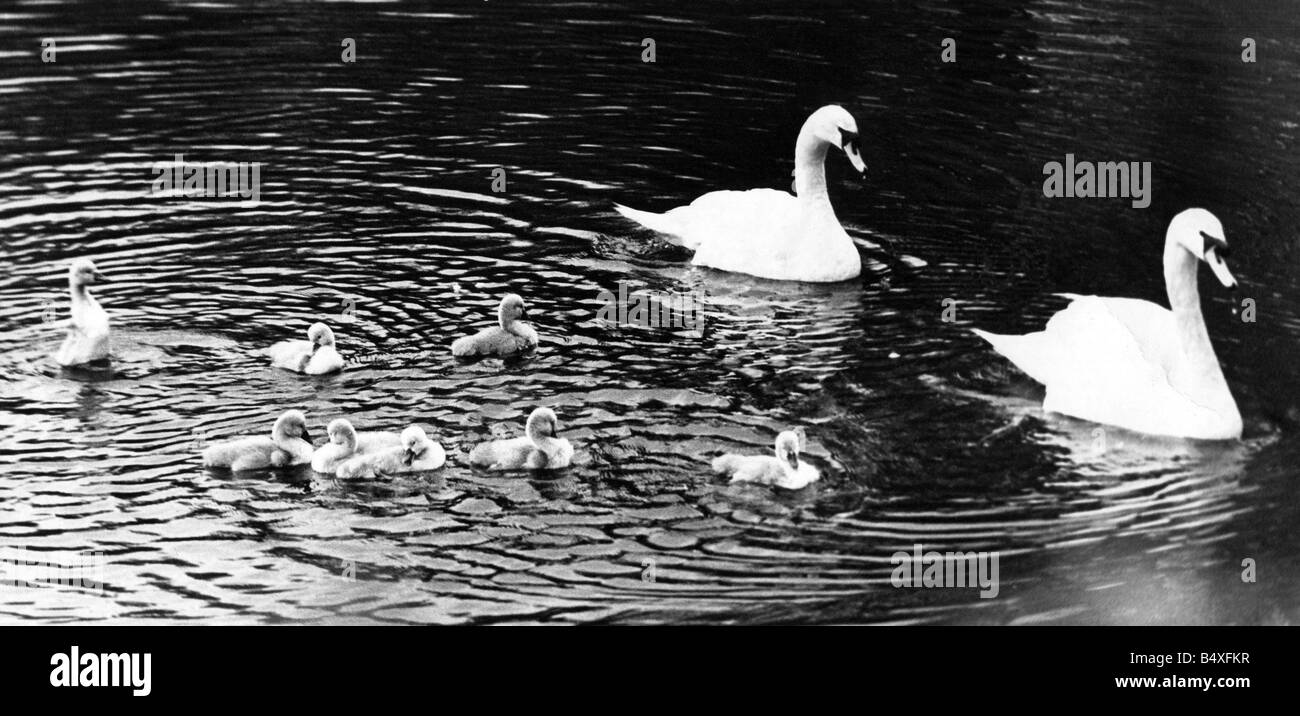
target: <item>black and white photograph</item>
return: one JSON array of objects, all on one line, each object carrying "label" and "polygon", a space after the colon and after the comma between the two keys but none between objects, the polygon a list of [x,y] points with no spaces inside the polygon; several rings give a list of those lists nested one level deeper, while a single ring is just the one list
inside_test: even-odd
[{"label": "black and white photograph", "polygon": [[[1300,4],[1225,0],[604,1],[3,0],[0,14],[0,624],[10,627],[167,627],[597,626],[1274,627],[1300,624]],[[1123,653],[1107,689],[1251,687],[1241,654],[1192,653]],[[37,654],[53,688],[106,685],[111,661],[69,641],[67,652]],[[119,685],[148,692],[137,663]]]}]

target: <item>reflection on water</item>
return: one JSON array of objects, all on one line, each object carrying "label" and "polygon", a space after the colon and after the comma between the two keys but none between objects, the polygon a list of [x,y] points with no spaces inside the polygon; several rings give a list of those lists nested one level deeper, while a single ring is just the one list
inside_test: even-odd
[{"label": "reflection on water", "polygon": [[[1291,623],[1300,618],[1296,530],[1297,337],[1295,104],[1300,46],[1291,19],[1148,3],[1029,2],[1015,8],[807,8],[795,2],[712,17],[696,3],[670,3],[647,15],[614,3],[568,6],[562,15],[546,3],[312,5],[130,2],[111,5],[20,4],[5,13],[0,57],[0,547],[55,555],[105,552],[105,595],[4,587],[3,620],[419,622],[578,621],[1089,623]],[[1167,217],[1190,204],[1211,207],[1228,228],[1238,277],[1260,306],[1258,323],[1236,322],[1224,296],[1205,290],[1207,323],[1248,427],[1242,444],[1220,445],[1142,437],[1040,413],[1040,393],[964,329],[1033,330],[1062,305],[1058,290],[1164,299],[1158,261]],[[664,210],[714,188],[786,187],[795,133],[811,108],[842,102],[862,126],[869,181],[858,185],[836,156],[826,165],[835,210],[864,253],[864,277],[835,286],[781,284],[692,268],[687,256],[617,217],[613,201]],[[263,430],[286,407],[305,409],[317,433],[341,414],[365,430],[426,423],[448,449],[452,464],[436,478],[345,484],[313,474],[207,474],[196,457],[206,442]],[[116,279],[97,290],[116,327],[112,370],[62,373],[51,361],[65,313],[64,263],[85,254]],[[463,465],[469,447],[497,432],[516,434],[536,404],[553,405],[579,451],[575,468],[539,480],[474,473]],[[1152,208],[1133,211],[1125,200],[1042,200],[1041,166],[1069,152],[1090,160],[1152,161],[1155,186]],[[719,451],[768,452],[779,429],[805,424],[822,481],[795,494],[721,483],[707,469]],[[999,551],[1000,595],[981,601],[974,590],[892,589],[890,555],[919,545],[942,551]],[[262,162],[261,202],[150,197],[151,164],[180,153],[190,161]],[[525,295],[543,342],[526,362],[461,365],[449,359],[449,341],[486,322],[504,291]],[[597,319],[600,292],[622,282],[656,291],[693,291],[704,297],[704,332],[607,326]],[[322,319],[334,326],[350,370],[311,379],[270,369],[257,351]],[[1258,36],[1261,62],[1241,64],[1239,23]],[[957,64],[937,62],[941,37],[960,37]],[[58,62],[39,62],[42,37],[58,37]],[[357,38],[357,63],[339,63],[341,37]],[[641,63],[641,38],[657,39],[657,62]],[[1241,582],[1242,559],[1258,562],[1259,582]],[[493,168],[506,169],[507,192],[490,191]],[[945,298],[957,301],[956,322],[941,320]]]}]

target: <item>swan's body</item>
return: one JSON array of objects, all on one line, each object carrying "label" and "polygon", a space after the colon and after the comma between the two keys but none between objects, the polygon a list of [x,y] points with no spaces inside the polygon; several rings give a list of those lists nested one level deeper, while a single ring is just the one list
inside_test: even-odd
[{"label": "swan's body", "polygon": [[472,450],[469,459],[470,465],[493,470],[512,470],[529,469],[534,470],[563,468],[569,466],[575,451],[568,440],[557,437],[558,421],[553,411],[547,408],[536,408],[526,422],[526,436],[480,444]]},{"label": "swan's body", "polygon": [[1047,386],[1043,410],[1150,434],[1203,439],[1236,439],[1241,437],[1242,420],[1215,355],[1201,312],[1196,272],[1198,260],[1205,260],[1225,287],[1235,288],[1236,283],[1223,260],[1226,244],[1220,222],[1206,210],[1190,209],[1173,218],[1165,239],[1164,270],[1171,310],[1139,299],[1069,295],[1072,304],[1052,317],[1043,331],[1024,335],[999,335],[974,331],[1036,381]]},{"label": "swan's body", "polygon": [[684,247],[695,250],[693,264],[772,279],[814,282],[832,282],[854,278],[861,273],[861,260],[855,245],[840,224],[829,201],[823,164],[829,147],[841,147],[859,173],[867,171],[857,147],[858,131],[854,118],[841,107],[830,105],[819,109],[805,121],[795,145],[795,195],[771,189],[709,192],[687,205],[658,214],[615,205],[617,212],[655,231],[676,237]]},{"label": "swan's body", "polygon": [[458,358],[491,357],[507,357],[529,351],[538,345],[538,336],[535,330],[528,324],[519,319],[525,317],[526,311],[523,299],[515,294],[506,294],[500,303],[498,309],[498,324],[480,331],[473,335],[463,337],[454,341],[451,348],[453,355]]},{"label": "swan's body", "polygon": [[69,269],[69,288],[71,300],[71,317],[66,338],[55,357],[56,362],[62,366],[68,367],[109,360],[109,316],[89,292],[89,287],[106,279],[89,259],[81,259],[73,262]]},{"label": "swan's body", "polygon": [[426,433],[417,426],[409,426],[401,435],[401,445],[380,450],[370,454],[361,454],[350,458],[338,466],[336,476],[343,479],[380,476],[384,477],[407,473],[429,472],[442,468],[446,461],[445,451],[439,443],[429,439]]},{"label": "swan's body", "polygon": [[255,470],[273,467],[287,467],[307,463],[312,460],[313,449],[303,413],[296,410],[288,410],[278,418],[269,437],[252,437],[211,445],[202,452],[202,459],[205,467],[227,468],[233,471]]},{"label": "swan's body", "polygon": [[270,347],[267,351],[274,366],[309,375],[321,375],[342,370],[345,362],[335,347],[335,337],[331,329],[324,324],[317,322],[308,329],[308,340],[290,340],[278,342]]},{"label": "swan's body", "polygon": [[800,440],[796,431],[785,431],[778,435],[775,442],[775,456],[745,456],[734,454],[726,454],[713,459],[712,464],[713,472],[728,475],[731,482],[753,482],[788,489],[800,489],[819,479],[819,472],[811,465],[799,460]]},{"label": "swan's body", "polygon": [[329,442],[316,450],[311,461],[313,471],[328,474],[335,474],[340,465],[355,456],[373,454],[402,444],[401,436],[387,432],[358,432],[348,420],[340,418],[332,421],[327,428]]}]

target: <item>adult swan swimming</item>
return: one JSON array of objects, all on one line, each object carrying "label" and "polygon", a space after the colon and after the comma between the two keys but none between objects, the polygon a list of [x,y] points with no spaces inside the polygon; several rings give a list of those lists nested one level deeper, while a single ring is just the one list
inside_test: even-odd
[{"label": "adult swan swimming", "polygon": [[753,189],[746,191],[715,191],[702,195],[690,204],[657,214],[614,205],[622,215],[653,230],[676,237],[684,247],[695,250],[693,264],[771,279],[813,282],[834,282],[858,277],[862,264],[856,247],[838,221],[828,197],[823,164],[829,147],[840,147],[858,172],[865,174],[866,167],[860,154],[856,121],[840,106],[830,105],[817,110],[804,122],[795,145],[794,195],[773,189]]},{"label": "adult swan swimming", "polygon": [[1206,262],[1224,287],[1236,288],[1236,282],[1224,261],[1228,246],[1219,220],[1206,210],[1193,208],[1176,215],[1167,230],[1163,260],[1166,287],[1172,310],[1138,299],[1071,295],[1072,303],[1050,319],[1044,331],[1020,336],[991,334],[975,328],[975,332],[1035,380],[1047,386],[1042,409],[1145,433],[1212,440],[1241,438],[1242,420],[1219,366],[1201,312],[1197,281],[1198,260]]}]

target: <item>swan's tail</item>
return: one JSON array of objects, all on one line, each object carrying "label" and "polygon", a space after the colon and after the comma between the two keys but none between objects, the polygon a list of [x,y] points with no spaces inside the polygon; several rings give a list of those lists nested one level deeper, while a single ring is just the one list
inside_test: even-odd
[{"label": "swan's tail", "polygon": [[1023,335],[1008,335],[994,334],[972,327],[972,332],[986,341],[1000,354],[1006,357],[1022,371],[1041,384],[1045,385],[1049,384],[1052,370],[1053,358],[1039,339],[1042,332]]},{"label": "swan's tail", "polygon": [[614,207],[621,215],[654,231],[679,237],[681,229],[676,220],[671,215],[672,211],[660,214],[633,209],[616,203]]}]

